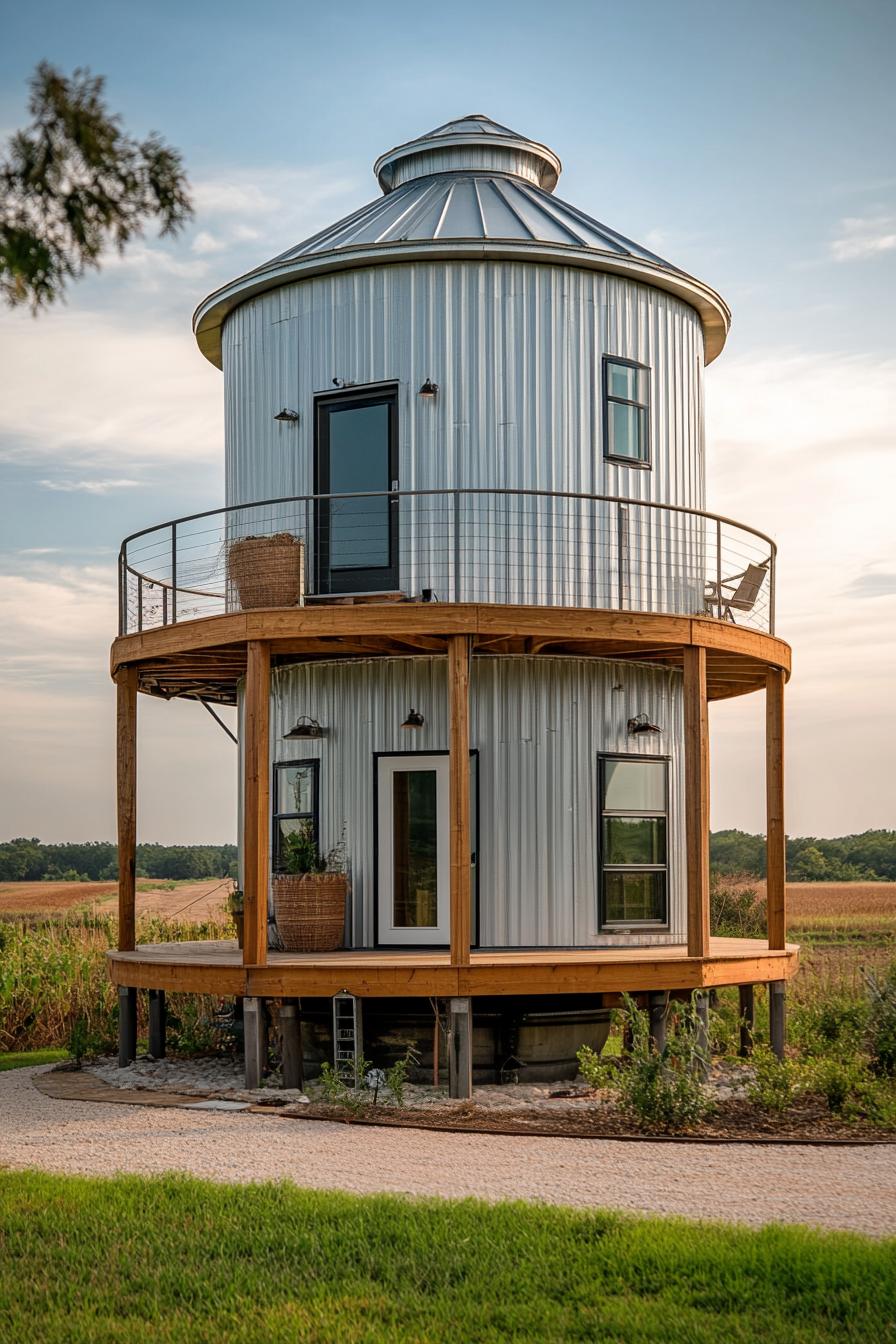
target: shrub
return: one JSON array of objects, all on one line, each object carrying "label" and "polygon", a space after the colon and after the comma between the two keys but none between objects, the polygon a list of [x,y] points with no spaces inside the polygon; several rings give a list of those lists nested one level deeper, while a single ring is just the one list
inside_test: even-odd
[{"label": "shrub", "polygon": [[758,893],[748,877],[734,875],[728,876],[713,873],[710,882],[710,922],[713,935],[720,936],[750,938],[765,938],[767,930],[766,898]]},{"label": "shrub", "polygon": [[870,1001],[867,1031],[869,1048],[874,1068],[880,1073],[889,1076],[896,1074],[896,961],[893,961],[884,973],[876,974],[872,971],[866,971],[865,975]]},{"label": "shrub", "polygon": [[616,1068],[603,1060],[600,1055],[587,1045],[583,1045],[577,1052],[577,1058],[581,1075],[590,1088],[600,1090],[613,1087],[618,1080],[618,1073]]},{"label": "shrub", "polygon": [[693,1128],[711,1111],[712,1103],[701,1077],[708,1062],[702,1042],[695,999],[676,1007],[667,1024],[666,1042],[662,1051],[658,1051],[649,1036],[649,1017],[629,995],[624,995],[621,1019],[630,1036],[631,1046],[621,1069],[614,1070],[601,1066],[593,1051],[584,1046],[578,1055],[583,1075],[597,1086],[611,1086],[616,1090],[622,1110],[643,1129],[655,1132],[677,1132]]},{"label": "shrub", "polygon": [[767,1046],[760,1046],[755,1048],[752,1058],[753,1078],[748,1087],[748,1099],[763,1109],[781,1114],[792,1106],[796,1093],[796,1067],[787,1060],[779,1060]]},{"label": "shrub", "polygon": [[385,1071],[385,1086],[394,1104],[399,1107],[404,1104],[405,1088],[410,1068],[418,1064],[420,1058],[418,1053],[412,1046],[408,1045],[404,1055]]}]

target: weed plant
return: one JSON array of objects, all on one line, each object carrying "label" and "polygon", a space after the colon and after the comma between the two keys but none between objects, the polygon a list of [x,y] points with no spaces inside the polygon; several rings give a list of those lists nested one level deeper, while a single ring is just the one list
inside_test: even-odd
[{"label": "weed plant", "polygon": [[[108,976],[106,952],[117,944],[117,921],[106,914],[81,913],[58,918],[19,920],[0,923],[0,1051],[69,1047],[80,1057],[114,1048],[117,1032],[117,993]],[[198,996],[171,994],[169,998],[169,1042],[173,1052],[192,1053],[213,1046],[212,1000]],[[138,942],[166,942],[231,936],[231,926],[215,922],[199,924],[174,921],[147,915],[138,920]]]}]

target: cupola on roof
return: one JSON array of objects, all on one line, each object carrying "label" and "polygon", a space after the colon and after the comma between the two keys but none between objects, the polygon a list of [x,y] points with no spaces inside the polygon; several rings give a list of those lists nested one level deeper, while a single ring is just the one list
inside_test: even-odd
[{"label": "cupola on roof", "polygon": [[499,124],[480,114],[474,114],[445,124],[382,155],[374,164],[374,172],[385,194],[406,182],[435,173],[483,170],[505,171],[525,178],[549,193],[555,188],[561,169],[560,160],[550,149]]},{"label": "cupola on roof", "polygon": [[221,329],[228,313],[256,294],[311,275],[355,267],[414,260],[502,258],[545,262],[622,274],[677,295],[697,310],[703,323],[707,364],[721,352],[730,323],[730,313],[722,298],[702,282],[554,195],[562,167],[554,151],[478,113],[449,122],[380,156],[373,167],[383,195],[342,220],[284,252],[209,296],[194,314],[194,329],[201,351],[221,367]]}]

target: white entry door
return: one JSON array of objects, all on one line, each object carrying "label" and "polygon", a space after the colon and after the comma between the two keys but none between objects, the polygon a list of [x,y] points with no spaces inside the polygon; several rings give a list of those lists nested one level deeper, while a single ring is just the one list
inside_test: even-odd
[{"label": "white entry door", "polygon": [[449,940],[449,755],[412,754],[379,757],[377,770],[378,918],[378,941],[383,944],[447,944]]}]

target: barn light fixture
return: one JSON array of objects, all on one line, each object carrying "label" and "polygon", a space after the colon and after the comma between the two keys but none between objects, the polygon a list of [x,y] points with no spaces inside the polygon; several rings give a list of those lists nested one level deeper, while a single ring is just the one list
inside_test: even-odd
[{"label": "barn light fixture", "polygon": [[412,729],[416,730],[422,728],[425,722],[424,716],[420,712],[413,708],[411,708],[405,720],[401,725],[402,729]]},{"label": "barn light fixture", "polygon": [[435,398],[439,390],[438,384],[433,383],[428,376],[419,390],[419,395],[424,398],[431,399]]},{"label": "barn light fixture", "polygon": [[628,720],[627,726],[629,734],[659,733],[663,730],[659,727],[650,723],[647,714],[641,713]]},{"label": "barn light fixture", "polygon": [[300,716],[293,728],[283,735],[285,739],[319,739],[326,735],[328,729],[320,725],[318,721],[307,716]]},{"label": "barn light fixture", "polygon": [[299,415],[296,411],[283,407],[274,417],[275,421],[290,423],[295,423],[299,421]]}]

